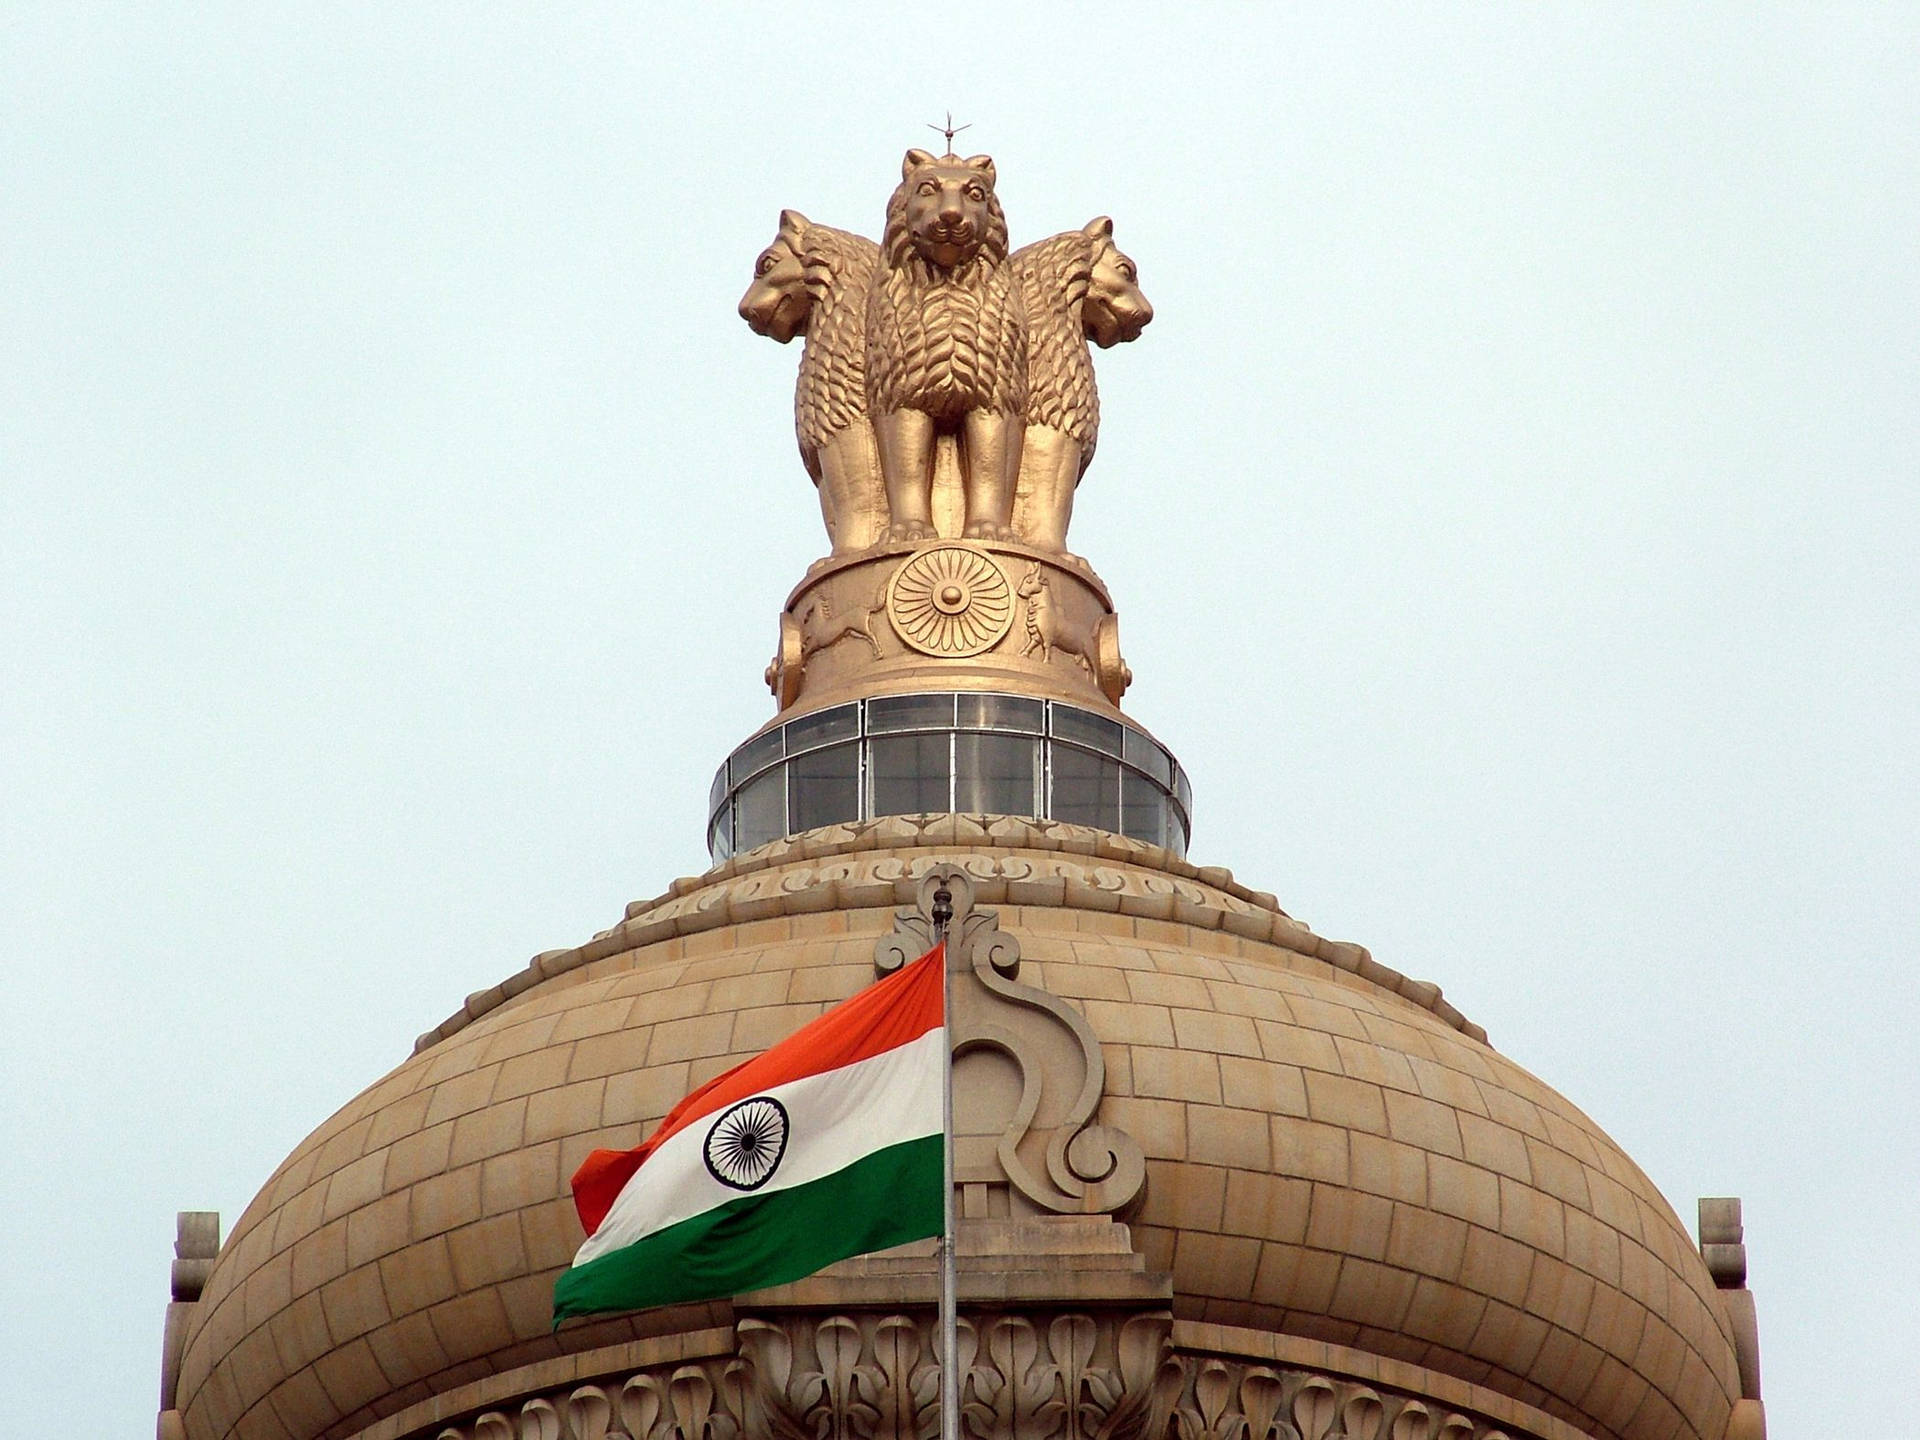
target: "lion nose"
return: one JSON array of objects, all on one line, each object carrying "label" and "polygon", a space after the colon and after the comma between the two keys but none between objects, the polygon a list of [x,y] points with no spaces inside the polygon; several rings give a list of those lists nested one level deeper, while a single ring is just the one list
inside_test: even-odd
[{"label": "lion nose", "polygon": [[965,212],[958,198],[954,197],[944,201],[939,212],[939,219],[942,224],[950,228],[959,224],[965,217]]}]

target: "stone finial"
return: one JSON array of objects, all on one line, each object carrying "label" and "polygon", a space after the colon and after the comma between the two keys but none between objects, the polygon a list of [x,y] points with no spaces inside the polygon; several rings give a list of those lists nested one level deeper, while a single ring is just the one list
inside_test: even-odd
[{"label": "stone finial", "polygon": [[1699,1247],[1716,1285],[1724,1290],[1745,1288],[1747,1274],[1747,1261],[1741,1213],[1741,1200],[1736,1197],[1702,1197],[1698,1203],[1698,1222]]},{"label": "stone finial", "polygon": [[171,1267],[171,1293],[174,1301],[193,1302],[199,1299],[220,1246],[220,1218],[218,1212],[178,1212],[174,1260]]},{"label": "stone finial", "polygon": [[218,1212],[177,1212],[175,1257],[171,1264],[170,1297],[163,1328],[159,1413],[156,1432],[157,1440],[184,1440],[184,1421],[175,1404],[188,1318],[201,1296],[220,1246],[220,1218]]},{"label": "stone finial", "polygon": [[1752,1293],[1746,1288],[1747,1264],[1741,1201],[1738,1197],[1704,1197],[1699,1200],[1699,1248],[1720,1294],[1733,1328],[1736,1358],[1742,1394],[1727,1432],[1727,1440],[1765,1440],[1765,1421],[1761,1401],[1759,1344],[1756,1307]]}]

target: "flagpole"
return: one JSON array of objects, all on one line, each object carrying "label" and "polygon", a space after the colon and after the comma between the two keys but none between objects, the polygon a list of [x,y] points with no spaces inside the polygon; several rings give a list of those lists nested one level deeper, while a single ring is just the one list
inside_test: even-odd
[{"label": "flagpole", "polygon": [[943,1079],[943,1228],[940,1246],[940,1280],[939,1309],[941,1369],[942,1440],[959,1440],[959,1389],[956,1291],[957,1287],[953,1091],[952,963],[945,947],[947,929],[953,914],[951,892],[944,883],[934,891],[931,916],[936,944],[942,948],[943,1020],[946,1027],[946,1042],[942,1049]]}]

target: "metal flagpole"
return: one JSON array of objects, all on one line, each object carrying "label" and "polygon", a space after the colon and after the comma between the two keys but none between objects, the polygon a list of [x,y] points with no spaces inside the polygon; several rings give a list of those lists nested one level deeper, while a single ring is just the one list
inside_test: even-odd
[{"label": "metal flagpole", "polygon": [[943,1229],[940,1247],[940,1277],[939,1310],[941,1370],[942,1440],[959,1440],[959,1395],[957,1317],[956,1213],[954,1189],[953,1048],[951,958],[946,949],[947,929],[953,915],[951,891],[943,884],[934,891],[931,915],[935,940],[942,952],[943,986],[943,1020],[948,1034],[943,1049]]}]

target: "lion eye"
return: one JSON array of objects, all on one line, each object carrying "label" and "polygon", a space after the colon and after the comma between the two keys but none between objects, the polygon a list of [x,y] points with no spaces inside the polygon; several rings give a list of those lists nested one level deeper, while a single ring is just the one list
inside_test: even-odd
[{"label": "lion eye", "polygon": [[967,194],[969,199],[977,203],[983,202],[985,198],[985,193],[983,189],[977,185],[969,187]]},{"label": "lion eye", "polygon": [[775,268],[776,262],[775,257],[770,254],[766,254],[761,257],[756,268],[756,274],[763,276],[768,274]]},{"label": "lion eye", "polygon": [[1137,279],[1137,273],[1134,267],[1130,264],[1123,263],[1119,268],[1121,274],[1126,281],[1133,284]]},{"label": "lion eye", "polygon": [[932,181],[923,181],[918,188],[918,194],[925,196],[929,196],[937,193],[937,187]]}]

